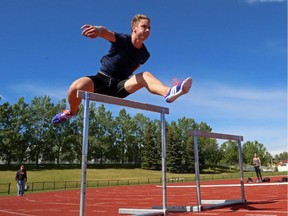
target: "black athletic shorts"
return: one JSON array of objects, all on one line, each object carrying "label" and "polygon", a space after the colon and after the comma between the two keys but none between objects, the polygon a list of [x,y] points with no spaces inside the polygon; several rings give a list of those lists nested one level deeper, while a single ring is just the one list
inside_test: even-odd
[{"label": "black athletic shorts", "polygon": [[94,88],[94,93],[97,93],[112,96],[122,98],[124,98],[131,94],[129,93],[125,90],[124,86],[125,82],[129,79],[123,80],[118,80],[114,78],[108,76],[101,72],[98,72],[96,75],[92,76],[86,76],[89,77],[93,82],[95,87]]}]

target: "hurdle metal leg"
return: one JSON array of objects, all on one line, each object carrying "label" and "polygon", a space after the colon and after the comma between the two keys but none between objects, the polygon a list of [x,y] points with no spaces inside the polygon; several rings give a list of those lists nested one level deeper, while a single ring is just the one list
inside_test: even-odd
[{"label": "hurdle metal leg", "polygon": [[241,192],[241,199],[246,202],[245,197],[244,182],[243,168],[242,163],[243,165],[243,161],[242,150],[241,141],[239,138],[238,143],[238,154],[239,160],[240,176]]},{"label": "hurdle metal leg", "polygon": [[200,212],[201,210],[201,200],[200,183],[200,178],[199,165],[199,161],[198,144],[198,140],[197,131],[194,131],[194,149],[195,171],[196,186],[197,198],[197,211]]},{"label": "hurdle metal leg", "polygon": [[166,128],[165,123],[166,125],[165,119],[165,115],[164,110],[162,110],[161,117],[161,131],[162,139],[161,137],[162,143],[162,203],[164,215],[166,214],[167,204],[167,193],[166,176]]},{"label": "hurdle metal leg", "polygon": [[81,177],[82,175],[81,184],[80,203],[80,216],[84,216],[85,214],[85,210],[86,190],[86,182],[87,162],[88,145],[89,117],[89,108],[90,104],[89,97],[89,93],[86,92],[85,95],[84,111],[83,130],[83,135],[82,154],[82,165],[81,172],[82,170]]}]

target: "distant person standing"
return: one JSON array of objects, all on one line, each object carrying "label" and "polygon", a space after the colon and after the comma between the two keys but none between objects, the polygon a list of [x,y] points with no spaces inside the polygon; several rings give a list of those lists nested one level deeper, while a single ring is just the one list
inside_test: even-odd
[{"label": "distant person standing", "polygon": [[25,168],[24,165],[21,165],[20,169],[18,170],[16,174],[15,179],[17,186],[17,195],[20,196],[24,196],[25,190],[25,183],[27,180],[27,173]]},{"label": "distant person standing", "polygon": [[258,155],[255,153],[253,159],[253,163],[254,167],[257,177],[258,180],[257,181],[258,183],[262,182],[261,167],[261,161]]}]

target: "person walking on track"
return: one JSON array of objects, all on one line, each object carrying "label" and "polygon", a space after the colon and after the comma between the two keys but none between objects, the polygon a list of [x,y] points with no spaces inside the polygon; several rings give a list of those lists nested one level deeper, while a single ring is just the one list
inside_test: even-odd
[{"label": "person walking on track", "polygon": [[24,196],[25,194],[25,183],[27,180],[27,173],[25,168],[24,165],[21,165],[20,169],[16,172],[15,180],[17,185],[17,195],[20,196]]}]

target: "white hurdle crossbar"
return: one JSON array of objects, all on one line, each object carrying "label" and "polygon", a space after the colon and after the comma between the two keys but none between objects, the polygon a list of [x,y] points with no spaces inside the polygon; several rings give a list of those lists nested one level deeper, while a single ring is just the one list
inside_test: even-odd
[{"label": "white hurdle crossbar", "polygon": [[[201,210],[206,209],[229,205],[242,203],[246,203],[245,197],[244,184],[243,168],[242,165],[243,164],[242,153],[241,141],[243,141],[243,136],[224,134],[204,131],[190,130],[189,135],[194,137],[194,148],[195,170],[196,182],[197,202],[197,206],[196,211],[200,212]],[[200,183],[199,161],[198,154],[198,137],[209,138],[222,139],[229,140],[233,140],[238,142],[238,155],[239,159],[240,175],[241,198],[242,199],[236,200],[201,200]],[[212,206],[202,206],[202,204],[212,204]]]},{"label": "white hurdle crossbar", "polygon": [[119,209],[119,213],[122,214],[147,215],[166,215],[167,210],[166,177],[166,143],[165,120],[165,114],[169,114],[169,109],[164,107],[157,106],[133,101],[99,94],[82,91],[77,91],[77,97],[84,100],[84,110],[83,133],[82,156],[82,172],[80,202],[80,216],[84,216],[85,214],[86,185],[87,160],[88,146],[89,117],[90,100],[94,101],[122,106],[139,109],[154,112],[160,113],[161,120],[162,148],[162,206],[162,210],[146,209]]}]

